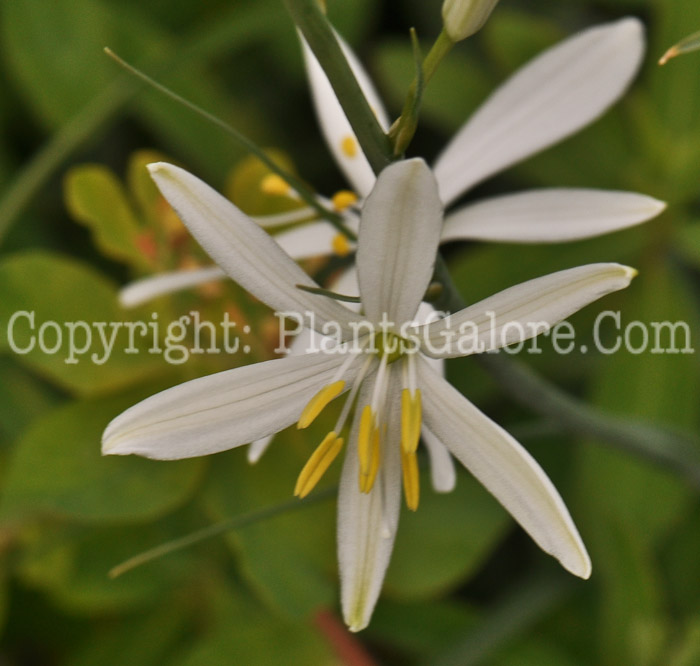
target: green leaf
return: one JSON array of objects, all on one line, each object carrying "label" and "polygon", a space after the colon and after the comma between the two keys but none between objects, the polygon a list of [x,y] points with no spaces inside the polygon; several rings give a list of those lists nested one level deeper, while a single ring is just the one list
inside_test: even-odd
[{"label": "green leaf", "polygon": [[484,563],[491,551],[502,540],[510,522],[507,515],[494,499],[472,477],[460,473],[456,489],[452,493],[438,494],[431,490],[428,475],[424,474],[421,480],[422,493],[419,509],[415,512],[403,510],[392,558],[385,580],[385,593],[390,596],[403,599],[425,598],[448,591],[473,576]]},{"label": "green leaf", "polygon": [[500,6],[485,25],[481,34],[489,55],[505,75],[509,76],[531,59],[564,38],[561,28],[549,19],[521,11],[511,10]]},{"label": "green leaf", "polygon": [[[337,582],[329,573],[335,566],[335,517],[332,502],[324,502],[242,528],[228,535],[228,539],[239,560],[242,573],[263,599],[291,617],[303,617],[323,606],[334,603]],[[244,451],[235,451],[221,456],[220,462],[214,467],[205,495],[215,521],[291,499],[296,478],[316,444],[322,439],[317,423],[304,433],[292,430],[277,435],[271,450],[253,467],[247,463]],[[336,464],[323,482],[331,483],[341,465]]]},{"label": "green leaf", "polygon": [[450,600],[411,601],[396,602],[385,598],[378,605],[373,614],[371,623],[364,633],[372,642],[391,645],[393,649],[398,649],[413,658],[420,657],[422,663],[431,663],[435,656],[442,652],[444,645],[453,643],[475,626],[479,616],[477,611],[463,603]]},{"label": "green leaf", "polygon": [[[161,358],[146,352],[151,343],[150,334],[145,338],[135,328],[134,345],[130,345],[128,331],[120,323],[131,318],[117,306],[116,286],[91,267],[67,257],[40,251],[28,251],[10,256],[0,262],[0,319],[1,323],[0,349],[14,352],[16,359],[60,386],[82,395],[101,393],[129,386],[153,374],[156,369],[163,373],[166,367]],[[108,353],[111,337],[115,331],[112,353]],[[127,354],[128,347],[138,351]],[[102,328],[97,327],[95,322],[102,322]]]},{"label": "green leaf", "polygon": [[[597,443],[581,448],[578,464],[579,483],[575,514],[583,516],[582,535],[590,550],[594,568],[604,585],[601,601],[601,649],[611,663],[656,663],[665,639],[664,628],[663,585],[655,555],[659,543],[680,520],[688,508],[691,492],[681,481],[649,463],[609,449]],[[685,354],[649,353],[632,354],[623,349],[608,357],[594,380],[593,403],[615,414],[641,417],[664,424],[696,430],[699,407],[696,398],[700,385],[697,370]],[[698,330],[692,302],[682,282],[663,264],[649,266],[641,272],[623,314],[625,324],[638,320],[651,329],[650,322],[687,321],[694,332]],[[654,634],[649,632],[650,625],[661,629]],[[632,337],[633,345],[641,344],[641,339]],[[639,641],[643,634],[649,641]]]},{"label": "green leaf", "polygon": [[102,55],[102,48],[113,41],[115,27],[103,5],[95,0],[69,0],[59,3],[36,3],[29,0],[18,0],[0,6],[0,32],[5,53],[16,77],[23,87],[41,118],[50,127],[57,127],[79,111],[113,76],[109,63]]},{"label": "green leaf", "polygon": [[70,666],[121,666],[128,664],[143,666],[161,666],[170,662],[173,656],[181,650],[183,638],[187,635],[193,620],[187,598],[176,597],[172,599],[168,598],[164,600],[152,611],[120,619],[120,621],[101,624],[96,627],[77,648],[70,658]]},{"label": "green leaf", "polygon": [[0,516],[5,520],[16,520],[38,514],[55,514],[83,522],[99,522],[148,521],[167,513],[187,500],[200,480],[203,463],[202,459],[171,462],[157,462],[135,457],[100,457],[101,434],[110,419],[135,402],[133,395],[116,398],[72,403],[49,412],[30,427],[17,443],[15,454],[7,471],[4,490],[0,503]]},{"label": "green leaf", "polygon": [[[213,624],[199,642],[185,655],[172,661],[173,666],[229,666],[233,664],[283,664],[291,666],[307,666],[311,664],[322,666],[332,666],[338,660],[331,654],[327,639],[308,623],[291,622],[266,612],[238,591],[222,583],[219,590],[219,597]],[[296,572],[291,568],[287,573],[294,576]]]},{"label": "green leaf", "polygon": [[153,267],[146,254],[139,250],[139,237],[143,230],[143,225],[137,218],[131,206],[123,187],[111,170],[100,165],[81,165],[72,169],[67,173],[64,183],[64,194],[68,210],[73,217],[91,230],[96,245],[107,257],[124,262],[135,268],[147,270]]},{"label": "green leaf", "polygon": [[0,383],[0,441],[12,440],[16,437],[36,418],[42,415],[55,404],[58,398],[55,391],[39,380],[17,363],[16,358],[2,355],[0,359],[0,373],[3,379]]},{"label": "green leaf", "polygon": [[111,579],[106,575],[113,563],[151,542],[158,533],[167,538],[162,530],[154,529],[153,525],[107,528],[67,529],[40,523],[23,545],[17,564],[17,574],[27,585],[44,590],[56,605],[73,614],[116,613],[156,601],[162,597],[174,580],[173,573],[178,572],[178,561],[172,558],[149,569],[144,569],[118,579]]}]

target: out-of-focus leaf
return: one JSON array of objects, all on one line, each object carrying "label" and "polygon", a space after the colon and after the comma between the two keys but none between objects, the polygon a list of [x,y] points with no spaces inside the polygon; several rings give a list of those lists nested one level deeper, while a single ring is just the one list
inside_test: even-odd
[{"label": "out-of-focus leaf", "polygon": [[[174,666],[229,666],[233,664],[283,664],[291,666],[307,666],[311,664],[322,666],[337,664],[337,660],[332,654],[327,640],[308,623],[291,622],[266,612],[252,600],[227,585],[221,585],[216,610],[212,624],[199,642],[186,654],[169,662]],[[297,573],[291,570],[290,575]]]},{"label": "out-of-focus leaf", "polygon": [[669,650],[669,654],[665,663],[669,666],[693,666],[700,661],[700,615],[696,615],[688,621],[683,635],[680,640],[673,641]]},{"label": "out-of-focus leaf", "polygon": [[[165,365],[158,357],[147,353],[152,340],[135,329],[133,347],[138,353],[125,353],[130,346],[128,332],[120,323],[129,319],[129,315],[118,307],[115,285],[89,266],[69,258],[40,251],[26,251],[4,259],[0,264],[0,321],[2,325],[0,349],[14,352],[16,359],[59,385],[79,394],[94,394],[129,386],[153,374],[154,370],[164,371]],[[108,353],[113,334],[112,353]],[[102,328],[95,327],[96,322],[102,322]]]},{"label": "out-of-focus leaf", "polygon": [[63,529],[40,524],[33,535],[24,543],[17,566],[18,575],[30,586],[41,589],[50,595],[54,603],[73,614],[114,613],[155,601],[164,594],[172,583],[178,562],[177,558],[169,558],[155,567],[135,571],[130,575],[111,580],[107,574],[113,563],[142,548],[153,540],[159,532],[166,538],[163,532],[150,526],[105,528]]},{"label": "out-of-focus leaf", "polygon": [[678,528],[665,545],[663,551],[663,560],[668,581],[667,587],[671,600],[675,607],[685,614],[692,615],[700,615],[700,577],[698,573],[697,563],[700,559],[700,531],[697,527],[700,516],[700,507],[695,507],[692,513],[684,517]]},{"label": "out-of-focus leaf", "polygon": [[442,652],[444,645],[456,642],[460,637],[473,628],[479,616],[478,612],[462,603],[451,601],[443,601],[395,602],[386,598],[377,607],[373,614],[371,623],[365,633],[372,641],[390,645],[414,659],[419,658],[425,663],[429,663],[432,657]]},{"label": "out-of-focus leaf", "polygon": [[55,409],[33,424],[19,440],[7,474],[0,506],[0,518],[10,521],[36,514],[56,514],[84,522],[95,521],[102,523],[131,521],[135,522],[151,520],[170,511],[187,500],[201,477],[203,459],[172,462],[157,462],[135,457],[100,457],[101,434],[110,419],[135,402],[134,397],[123,397],[73,403]]},{"label": "out-of-focus leaf", "polygon": [[394,550],[385,581],[385,593],[393,597],[407,599],[426,598],[454,587],[476,573],[493,548],[500,542],[509,524],[508,515],[498,504],[472,477],[460,473],[455,491],[447,494],[438,494],[432,491],[427,473],[421,480],[422,494],[419,508],[415,513],[403,510]]},{"label": "out-of-focus leaf", "polygon": [[79,111],[97,91],[104,87],[114,76],[110,63],[101,53],[107,43],[114,43],[116,26],[99,0],[69,0],[59,3],[37,3],[25,0],[16,2],[2,3],[0,10],[0,31],[4,52],[13,69],[13,74],[20,82],[42,120],[50,127],[57,127]]},{"label": "out-of-focus leaf", "polygon": [[64,183],[66,204],[71,215],[78,221],[86,225],[92,232],[96,246],[107,256],[113,259],[124,262],[136,268],[148,269],[153,267],[147,254],[140,250],[139,236],[143,231],[143,225],[139,223],[121,184],[111,170],[101,165],[81,165],[68,172]]},{"label": "out-of-focus leaf", "polygon": [[88,636],[71,657],[71,666],[121,666],[128,664],[143,666],[161,666],[168,663],[179,650],[191,624],[191,612],[186,599],[176,597],[165,599],[150,612],[123,619],[119,622],[99,627]]},{"label": "out-of-focus leaf", "polygon": [[568,654],[560,647],[550,642],[546,642],[537,636],[516,643],[508,649],[505,649],[489,662],[492,666],[511,666],[516,663],[520,666],[541,666],[545,665],[568,666],[581,666],[583,662],[578,658]]},{"label": "out-of-focus leaf", "polygon": [[[655,551],[659,543],[680,520],[688,507],[691,492],[682,482],[650,464],[604,447],[599,443],[581,448],[577,469],[579,484],[576,514],[582,516],[582,534],[591,552],[594,570],[602,584],[600,634],[600,649],[606,663],[652,664],[658,659],[666,637],[662,585]],[[595,378],[593,400],[602,408],[617,414],[643,418],[674,426],[696,429],[700,405],[696,398],[700,388],[697,370],[684,353],[650,353],[649,349],[636,355],[622,349],[608,357]],[[650,322],[687,321],[691,331],[698,330],[691,299],[679,277],[660,263],[642,271],[623,314],[623,326],[637,320],[652,331]],[[640,329],[630,338],[635,347],[642,343]],[[670,347],[667,331],[660,346]],[[675,346],[681,348],[686,344],[681,335]],[[650,634],[649,627],[656,627],[660,630]]]},{"label": "out-of-focus leaf", "polygon": [[[231,532],[228,538],[237,555],[243,574],[264,599],[284,613],[294,617],[307,616],[320,607],[334,603],[337,583],[332,573],[335,563],[335,519],[333,502],[323,502]],[[291,499],[296,478],[316,444],[322,440],[317,427],[301,432],[290,430],[278,435],[269,452],[253,467],[246,462],[244,450],[222,455],[221,460],[214,468],[206,496],[213,516],[218,520]],[[340,465],[336,463],[323,481],[330,484],[336,476]]]},{"label": "out-of-focus leaf", "polygon": [[[174,40],[151,22],[140,10],[124,7],[114,8],[99,0],[74,0],[42,6],[27,0],[19,0],[9,4],[4,3],[0,17],[0,34],[16,76],[45,122],[53,128],[65,123],[119,75],[118,67],[101,52],[107,44],[116,52],[135,63],[167,62],[169,52],[174,60],[176,47]],[[241,153],[236,146],[221,140],[221,131],[153,91],[145,91],[139,98],[139,111],[155,132],[169,142],[174,153],[183,154],[206,171],[210,179],[225,171]],[[185,97],[223,117],[250,133],[262,132],[253,114],[242,114],[213,76],[203,71],[201,63],[192,61],[179,67],[166,77],[167,83]],[[36,44],[35,48],[27,49],[25,44]]]},{"label": "out-of-focus leaf", "polygon": [[508,76],[528,61],[563,38],[562,30],[548,18],[521,11],[510,10],[504,7],[500,7],[494,13],[484,27],[481,34],[491,60],[496,63],[504,74]]},{"label": "out-of-focus leaf", "polygon": [[44,414],[55,402],[58,398],[55,392],[19,365],[13,357],[2,355],[0,359],[0,374],[3,378],[0,382],[0,441],[15,439],[33,419]]},{"label": "out-of-focus leaf", "polygon": [[700,269],[700,222],[696,221],[695,222],[686,224],[678,230],[674,236],[674,242],[676,251],[684,257],[695,269]]}]

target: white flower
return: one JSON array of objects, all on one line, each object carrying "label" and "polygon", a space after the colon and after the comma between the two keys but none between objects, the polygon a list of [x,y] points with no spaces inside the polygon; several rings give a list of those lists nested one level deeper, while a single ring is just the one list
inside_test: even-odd
[{"label": "white flower", "polygon": [[408,507],[415,510],[419,500],[416,449],[423,424],[503,505],[540,546],[576,576],[589,577],[590,560],[563,501],[536,462],[509,434],[481,413],[429,365],[426,356],[445,357],[492,349],[536,335],[532,322],[550,326],[607,293],[626,287],[635,272],[617,264],[595,264],[563,271],[518,285],[441,320],[419,326],[411,325],[432,275],[442,224],[442,206],[434,176],[421,159],[394,163],[383,171],[362,210],[357,265],[363,316],[332,299],[297,288],[316,285],[265,231],[223,197],[183,169],[161,163],[149,166],[157,185],[202,246],[231,278],[278,312],[314,313],[309,324],[319,330],[326,322],[336,324],[343,340],[335,354],[322,351],[254,364],[191,381],[150,397],[112,420],[103,436],[104,454],[137,454],[158,459],[174,459],[220,452],[274,433],[296,422],[304,428],[331,402],[347,391],[335,428],[322,442],[300,474],[294,494],[307,495],[344,445],[344,429],[354,407],[338,498],[338,546],[344,618],[352,631],[366,627],[379,593],[396,534],[402,485]]},{"label": "white flower", "polygon": [[[447,208],[471,188],[487,178],[569,136],[598,118],[623,94],[639,67],[644,52],[643,27],[637,19],[629,18],[585,30],[542,53],[498,88],[447,145],[433,166],[443,204]],[[447,214],[440,241],[472,240],[520,243],[554,243],[584,239],[624,229],[656,217],[666,206],[654,198],[636,193],[577,188],[547,188],[496,197],[463,206]],[[324,137],[337,163],[360,198],[357,206],[346,209],[345,222],[352,231],[357,231],[357,211],[376,180],[326,76],[308,47],[302,44],[315,108]],[[274,236],[291,257],[299,259],[337,252],[338,233],[328,222],[315,221]],[[122,303],[133,306],[154,297],[211,279],[218,271],[214,268],[186,274],[174,273],[148,278],[127,286],[122,293]],[[343,50],[372,109],[386,131],[390,120],[372,82],[347,44],[340,40]],[[260,221],[268,227],[288,219],[278,217]]]}]

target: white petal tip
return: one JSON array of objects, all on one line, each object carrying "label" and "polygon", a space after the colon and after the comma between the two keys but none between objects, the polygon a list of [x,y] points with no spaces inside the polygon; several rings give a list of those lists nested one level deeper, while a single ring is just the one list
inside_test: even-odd
[{"label": "white petal tip", "polygon": [[584,580],[588,580],[592,573],[592,565],[587,553],[584,550],[579,560],[578,557],[575,563],[570,562],[566,564],[562,563],[568,572]]},{"label": "white petal tip", "polygon": [[163,170],[167,167],[170,167],[171,165],[165,162],[157,162],[153,163],[147,164],[147,168],[151,174],[153,174]]}]

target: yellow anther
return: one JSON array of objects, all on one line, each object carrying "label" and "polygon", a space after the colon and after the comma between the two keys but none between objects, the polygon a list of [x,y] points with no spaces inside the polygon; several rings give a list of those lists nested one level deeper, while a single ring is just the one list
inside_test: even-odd
[{"label": "yellow anther", "polygon": [[310,400],[301,413],[297,426],[298,429],[303,429],[308,427],[331,401],[341,394],[345,387],[345,382],[341,380],[324,387]]},{"label": "yellow anther", "polygon": [[407,507],[414,512],[417,508],[419,503],[420,493],[420,488],[418,467],[417,458],[415,453],[405,453],[402,449],[401,454],[404,495]]},{"label": "yellow anther", "polygon": [[260,187],[261,191],[268,195],[281,196],[288,196],[291,191],[289,184],[277,174],[268,174],[261,180]]},{"label": "yellow anther", "polygon": [[351,251],[351,247],[349,242],[347,238],[344,234],[338,234],[333,237],[332,242],[332,249],[335,254],[340,257],[344,257],[348,255]]},{"label": "yellow anther", "polygon": [[372,442],[374,435],[374,418],[370,405],[365,405],[362,412],[361,417],[358,436],[358,454],[360,466],[360,476],[368,476],[371,466],[371,456]]},{"label": "yellow anther", "polygon": [[401,400],[402,404],[401,409],[401,438],[402,448],[405,454],[413,453],[417,450],[420,438],[422,422],[422,403],[420,390],[416,389],[411,396],[411,390],[406,388],[402,392]]},{"label": "yellow anther", "polygon": [[347,136],[342,139],[341,144],[341,149],[343,153],[346,157],[353,158],[357,155],[358,151],[358,147],[356,139],[352,136]]},{"label": "yellow anther", "polygon": [[322,442],[313,453],[302,470],[298,478],[294,491],[294,495],[302,499],[310,493],[339,453],[342,448],[344,439],[338,437],[335,432],[329,432]]},{"label": "yellow anther", "polygon": [[334,209],[338,212],[343,212],[349,207],[357,203],[358,197],[354,192],[347,190],[340,190],[333,195],[332,202]]},{"label": "yellow anther", "polygon": [[361,492],[366,493],[370,492],[375,482],[380,463],[381,453],[379,429],[374,428],[372,439],[371,464],[368,474],[364,476],[360,475]]}]

